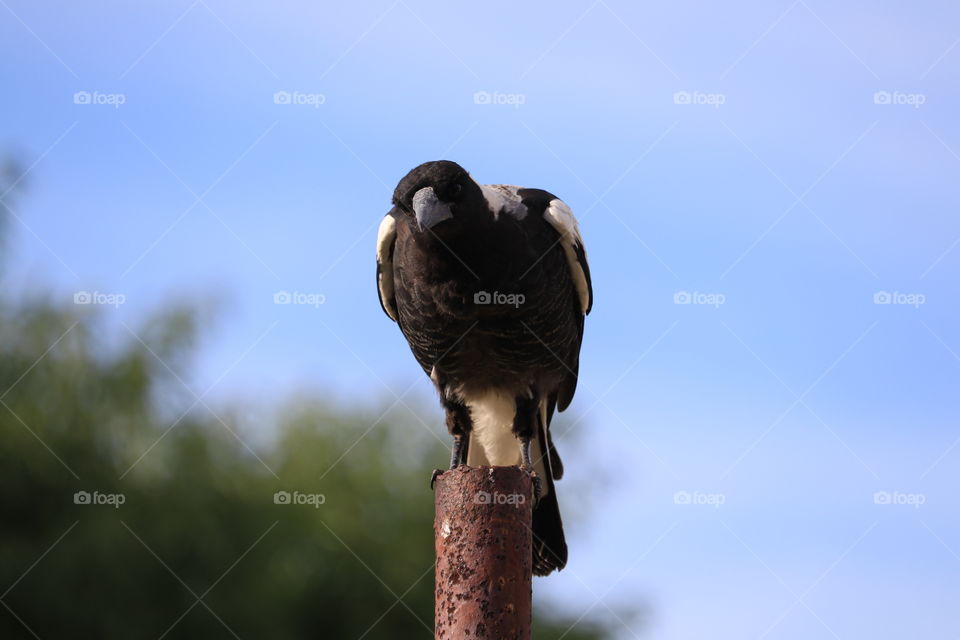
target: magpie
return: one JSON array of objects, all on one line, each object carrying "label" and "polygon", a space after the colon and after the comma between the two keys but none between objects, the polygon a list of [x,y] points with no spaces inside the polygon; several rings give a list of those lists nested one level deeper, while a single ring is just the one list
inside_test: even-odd
[{"label": "magpie", "polygon": [[392,198],[392,207],[378,227],[376,280],[382,310],[398,324],[420,366],[435,384],[453,442],[450,466],[520,466],[534,477],[533,544],[533,572],[542,576],[565,567],[567,549],[554,486],[564,470],[549,432],[553,412],[566,410],[575,394],[585,316],[591,311],[593,295],[587,256],[577,221],[568,205],[548,191],[497,184],[480,185],[456,162],[442,160],[420,164],[399,181]]}]

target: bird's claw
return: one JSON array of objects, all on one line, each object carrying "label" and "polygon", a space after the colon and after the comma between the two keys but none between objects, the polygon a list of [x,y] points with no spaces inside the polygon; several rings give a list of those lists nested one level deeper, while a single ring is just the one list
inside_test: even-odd
[{"label": "bird's claw", "polygon": [[441,469],[437,468],[432,472],[430,484],[431,489],[433,489],[437,478],[444,473],[449,470],[450,471],[457,469],[457,468],[465,465],[461,464],[457,464],[452,466],[447,469]]},{"label": "bird's claw", "polygon": [[533,507],[536,508],[542,495],[542,483],[541,479],[533,468],[525,465],[521,465],[521,469],[525,471],[530,475],[533,489]]}]

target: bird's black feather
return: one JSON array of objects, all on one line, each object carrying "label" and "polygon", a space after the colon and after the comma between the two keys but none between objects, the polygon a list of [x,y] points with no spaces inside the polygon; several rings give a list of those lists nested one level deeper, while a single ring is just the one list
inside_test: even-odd
[{"label": "bird's black feather", "polygon": [[[384,310],[395,309],[398,324],[420,366],[433,379],[442,397],[452,435],[470,433],[471,413],[462,408],[493,390],[526,406],[532,398],[543,407],[534,425],[516,416],[512,427],[517,437],[535,433],[548,460],[544,496],[533,511],[534,572],[541,576],[566,565],[567,551],[554,484],[563,474],[563,467],[550,436],[549,423],[556,409],[562,411],[570,404],[576,389],[585,313],[592,307],[592,286],[584,248],[572,214],[552,193],[537,189],[479,186],[458,164],[442,161],[420,165],[401,180],[393,195],[395,229],[378,250],[378,256],[389,256],[390,272],[378,264],[378,285]],[[384,301],[381,277],[390,278],[391,300]],[[426,202],[434,213],[442,206],[443,215],[421,216]],[[496,295],[509,297],[507,301],[491,299]]]}]

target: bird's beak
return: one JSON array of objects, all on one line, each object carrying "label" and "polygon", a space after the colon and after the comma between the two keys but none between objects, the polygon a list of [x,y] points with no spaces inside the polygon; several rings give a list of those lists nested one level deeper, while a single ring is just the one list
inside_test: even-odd
[{"label": "bird's beak", "polygon": [[424,187],[416,192],[412,202],[415,215],[421,230],[431,228],[440,222],[453,217],[449,203],[441,202],[436,195],[432,187]]}]

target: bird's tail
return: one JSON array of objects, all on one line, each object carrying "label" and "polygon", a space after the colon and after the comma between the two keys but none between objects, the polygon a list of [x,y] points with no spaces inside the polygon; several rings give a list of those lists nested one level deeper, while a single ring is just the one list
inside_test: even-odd
[{"label": "bird's tail", "polygon": [[533,545],[533,574],[544,577],[555,570],[563,570],[567,561],[567,548],[553,480],[562,477],[562,465],[550,437],[548,427],[553,414],[556,402],[555,398],[545,399],[541,403],[537,437],[539,445],[537,454],[541,456],[544,469],[543,480],[546,484],[544,494],[534,509],[532,519]]}]

